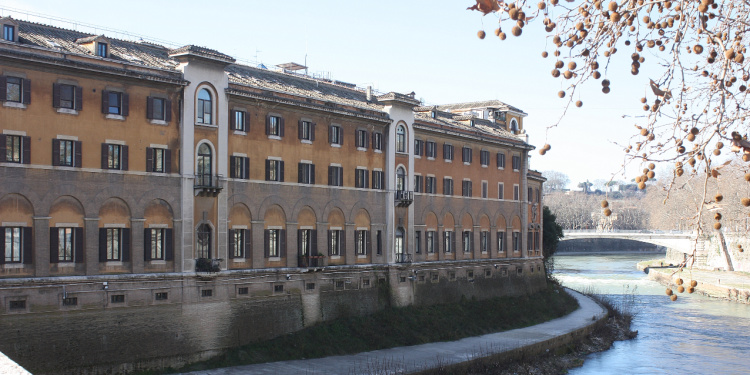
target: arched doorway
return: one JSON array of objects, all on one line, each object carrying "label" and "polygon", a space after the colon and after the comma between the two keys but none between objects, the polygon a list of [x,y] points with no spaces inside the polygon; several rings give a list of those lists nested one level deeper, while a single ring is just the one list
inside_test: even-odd
[{"label": "arched doorway", "polygon": [[395,246],[396,262],[405,262],[406,257],[404,253],[404,227],[398,227],[396,231],[395,242]]},{"label": "arched doorway", "polygon": [[406,173],[404,168],[400,166],[397,170],[396,175],[396,190],[399,191],[405,191],[406,189]]},{"label": "arched doorway", "polygon": [[196,258],[211,258],[212,229],[208,224],[204,223],[199,226],[197,230],[196,241]]},{"label": "arched doorway", "polygon": [[212,153],[211,149],[209,145],[204,143],[199,146],[197,156],[196,175],[200,185],[198,186],[211,186],[212,166]]}]

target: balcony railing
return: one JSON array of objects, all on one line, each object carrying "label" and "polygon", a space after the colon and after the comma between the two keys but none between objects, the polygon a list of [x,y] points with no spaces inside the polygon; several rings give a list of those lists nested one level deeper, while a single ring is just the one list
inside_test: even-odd
[{"label": "balcony railing", "polygon": [[194,190],[196,191],[196,195],[203,196],[217,196],[222,189],[220,182],[220,176],[216,175],[208,175],[204,174],[202,175],[196,175],[194,182]]},{"label": "balcony railing", "polygon": [[407,253],[397,253],[396,256],[396,263],[411,263],[412,261],[412,255]]},{"label": "balcony railing", "polygon": [[395,193],[395,202],[398,207],[406,207],[412,204],[414,199],[414,195],[413,191],[397,190]]},{"label": "balcony railing", "polygon": [[221,268],[220,264],[223,259],[217,258],[218,259],[204,258],[197,258],[195,265],[195,272],[220,272]]},{"label": "balcony railing", "polygon": [[304,255],[298,257],[298,267],[305,267],[303,268],[311,267],[321,267],[325,266],[324,261],[325,256],[321,255],[312,255],[310,256]]}]

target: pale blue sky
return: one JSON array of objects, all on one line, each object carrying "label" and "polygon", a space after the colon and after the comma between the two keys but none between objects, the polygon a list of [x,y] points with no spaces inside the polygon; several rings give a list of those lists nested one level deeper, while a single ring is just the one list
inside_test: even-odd
[{"label": "pale blue sky", "polygon": [[[328,73],[332,78],[364,86],[371,85],[379,91],[416,92],[416,96],[429,104],[498,99],[522,109],[530,115],[524,121],[531,143],[539,148],[548,141],[553,149],[544,157],[532,151],[531,167],[538,170],[554,169],[566,173],[574,184],[587,179],[606,179],[620,170],[625,154],[610,141],[626,142],[635,131],[633,118],[622,118],[623,114],[642,114],[640,99],[648,85],[647,66],[635,78],[629,74],[629,52],[609,67],[612,93],[603,96],[599,82],[590,82],[579,95],[585,106],[570,109],[559,128],[546,130],[562,113],[563,100],[557,97],[557,91],[566,88],[566,83],[551,77],[554,60],[540,58],[548,42],[539,22],[526,27],[522,37],[499,41],[493,34],[498,17],[465,10],[473,1],[384,0],[380,1],[289,0],[207,1],[144,1],[44,0],[22,1],[3,1],[2,15],[126,39],[138,38],[108,31],[94,30],[81,24],[100,26],[179,45],[192,44],[205,46],[244,60],[257,60],[269,65],[291,62],[305,63],[305,54],[311,73]],[[80,25],[60,23],[25,15],[20,10],[75,21]],[[486,40],[479,40],[475,34],[481,28],[487,32]],[[634,178],[636,171],[626,177]]]}]

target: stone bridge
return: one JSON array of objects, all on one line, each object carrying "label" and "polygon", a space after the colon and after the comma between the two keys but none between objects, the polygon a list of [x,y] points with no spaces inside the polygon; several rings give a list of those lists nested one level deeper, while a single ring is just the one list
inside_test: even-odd
[{"label": "stone bridge", "polygon": [[678,251],[685,253],[691,253],[695,249],[697,236],[696,232],[692,231],[660,231],[638,230],[629,231],[625,230],[602,231],[596,230],[564,230],[564,236],[561,241],[569,240],[602,238],[611,239],[621,239],[637,241],[663,246]]}]

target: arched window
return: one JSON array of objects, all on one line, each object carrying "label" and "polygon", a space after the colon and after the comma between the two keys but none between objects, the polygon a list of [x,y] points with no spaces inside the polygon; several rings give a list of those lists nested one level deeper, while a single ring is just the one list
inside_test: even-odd
[{"label": "arched window", "polygon": [[[396,230],[395,245],[395,253],[399,255],[404,253],[404,230],[401,226]],[[401,262],[400,258],[398,261]]]},{"label": "arched window", "polygon": [[396,152],[406,152],[406,131],[404,126],[400,124],[397,128],[396,135]]},{"label": "arched window", "polygon": [[199,91],[196,112],[197,118],[196,122],[200,124],[212,124],[212,98],[210,92],[205,87]]},{"label": "arched window", "polygon": [[406,173],[403,167],[399,167],[397,170],[396,175],[396,190],[398,191],[402,191],[406,190]]},{"label": "arched window", "polygon": [[517,119],[512,119],[510,123],[510,130],[515,133],[516,132],[520,129],[518,129],[518,124],[516,120]]},{"label": "arched window", "polygon": [[197,156],[196,175],[199,182],[200,186],[211,186],[212,170],[212,153],[211,149],[208,144],[204,143],[199,146]]},{"label": "arched window", "polygon": [[196,254],[197,258],[211,258],[211,227],[207,224],[204,223],[199,226],[197,231],[196,242]]}]

